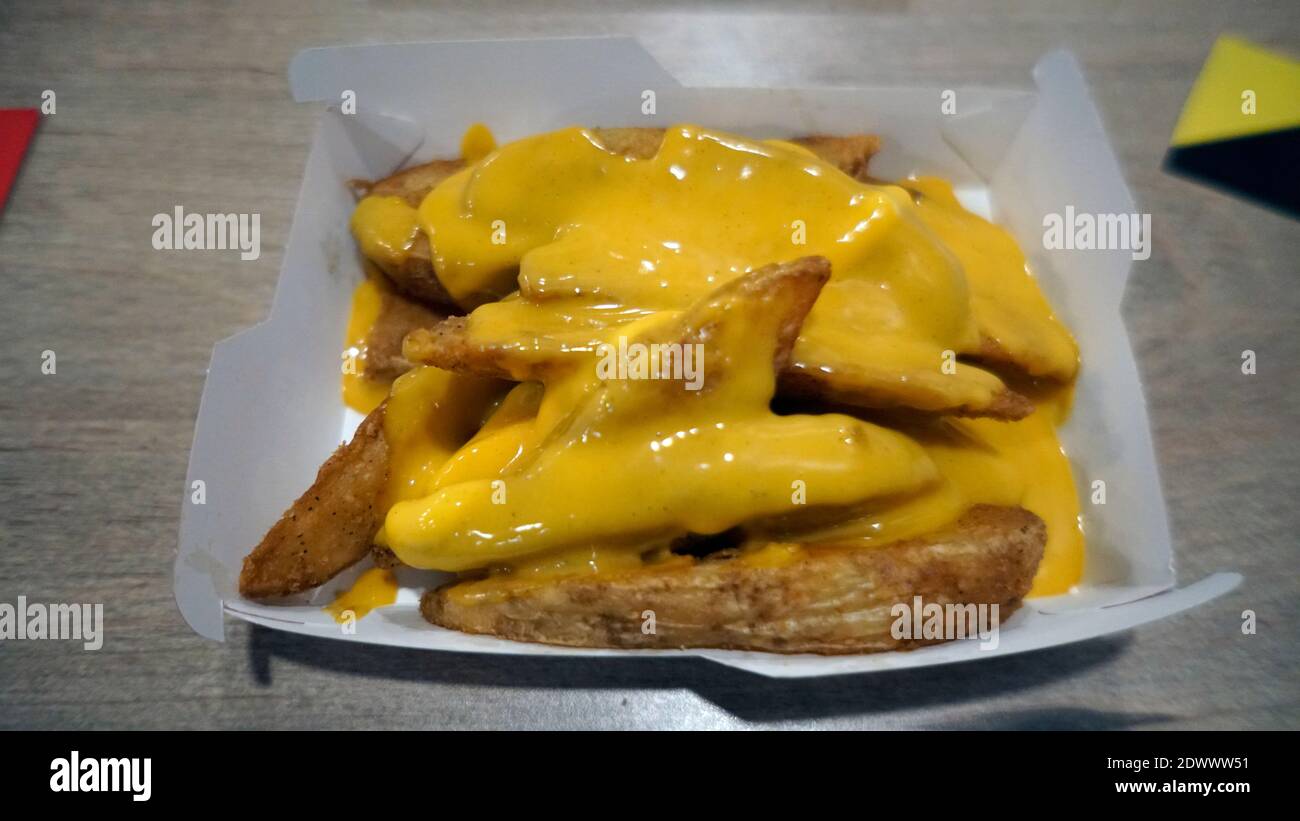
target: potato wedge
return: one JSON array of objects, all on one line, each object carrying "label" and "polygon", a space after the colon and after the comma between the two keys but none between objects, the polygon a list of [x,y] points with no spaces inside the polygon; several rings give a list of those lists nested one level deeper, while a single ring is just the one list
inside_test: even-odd
[{"label": "potato wedge", "polygon": [[414,366],[401,352],[405,336],[416,329],[435,327],[446,318],[446,313],[433,310],[399,292],[385,290],[382,294],[379,313],[364,340],[365,356],[363,375],[366,379],[386,384],[391,382]]},{"label": "potato wedge", "polygon": [[[746,560],[744,553],[732,549],[693,563],[678,560],[610,576],[582,575],[541,582],[492,579],[448,585],[424,594],[420,612],[430,623],[451,629],[515,640],[577,647],[656,648],[703,647],[788,653],[850,654],[915,648],[936,640],[893,638],[894,606],[919,596],[925,604],[998,604],[1000,620],[1011,616],[1028,592],[1043,552],[1047,533],[1041,518],[1020,508],[978,506],[943,531],[879,547],[805,547],[795,561],[774,564]],[[654,632],[645,631],[647,610],[654,612]]]},{"label": "potato wedge", "polygon": [[406,169],[374,182],[355,180],[350,183],[358,199],[365,196],[395,196],[403,198],[411,207],[418,207],[429,192],[440,183],[465,166],[464,161],[459,159],[452,160],[438,159]]},{"label": "potato wedge", "polygon": [[[429,241],[423,233],[418,233],[403,263],[393,264],[383,260],[372,260],[389,278],[397,288],[413,299],[426,305],[444,309],[455,308],[456,304],[435,275]],[[464,167],[464,160],[436,160],[409,168],[377,181],[353,180],[348,183],[357,199],[367,196],[394,196],[402,198],[412,208],[418,207],[428,193],[445,179]]]},{"label": "potato wedge", "polygon": [[[479,342],[470,334],[468,317],[451,317],[430,328],[420,328],[410,332],[403,345],[403,357],[415,363],[432,365],[451,371],[522,381],[543,379],[548,368],[566,355],[561,345],[552,346],[554,351],[540,344],[517,347],[496,346]],[[816,400],[863,408],[897,407],[900,401],[887,402],[863,380],[855,379],[853,368],[813,369],[788,361],[780,371],[779,390],[784,397]],[[977,407],[964,405],[941,407],[945,395],[937,391],[925,394],[926,398],[942,408],[942,412],[964,416],[981,416],[1010,420],[1021,419],[1033,411],[1033,404],[1029,399],[1009,388],[1003,388],[988,405]],[[918,397],[925,385],[914,379],[909,388]]]},{"label": "potato wedge", "polygon": [[239,582],[240,594],[249,598],[267,598],[294,594],[322,584],[364,557],[370,550],[374,536],[382,523],[383,514],[378,500],[388,480],[389,466],[388,448],[384,435],[384,404],[368,415],[350,442],[339,447],[321,467],[314,483],[282,516],[244,561]]},{"label": "potato wedge", "polygon": [[[899,401],[883,402],[879,393],[854,375],[851,368],[813,369],[794,364],[781,372],[778,383],[780,395],[785,398],[817,401],[841,406],[875,409],[888,409],[908,406]],[[1029,398],[1008,387],[996,393],[987,404],[980,405],[960,404],[944,407],[940,404],[946,401],[945,395],[938,391],[929,391],[920,380],[913,380],[909,386],[913,402],[925,396],[944,414],[963,417],[983,417],[1011,421],[1022,419],[1034,411],[1034,405]]]}]

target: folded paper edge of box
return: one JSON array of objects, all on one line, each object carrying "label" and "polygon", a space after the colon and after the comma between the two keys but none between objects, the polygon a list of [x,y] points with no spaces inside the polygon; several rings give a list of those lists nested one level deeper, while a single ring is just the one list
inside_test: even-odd
[{"label": "folded paper edge of box", "polygon": [[946,143],[985,180],[992,179],[1035,105],[1037,94],[1027,93],[1023,95],[1002,100],[974,111],[953,115],[941,123],[940,131]]},{"label": "folded paper edge of box", "polygon": [[[1033,614],[1040,624],[1032,635],[1002,634],[1014,643],[1001,652],[982,654],[974,643],[954,642],[909,652],[840,656],[784,655],[742,651],[701,649],[640,651],[597,648],[574,648],[518,643],[489,636],[465,636],[467,643],[454,647],[432,647],[420,641],[397,641],[396,646],[464,652],[573,658],[698,658],[768,678],[796,678],[873,673],[957,663],[1018,654],[1107,636],[1181,613],[1227,594],[1242,582],[1241,574],[1221,571],[1182,588],[1171,589],[1134,602],[1094,611],[1062,614]],[[229,614],[251,624],[316,637],[366,642],[365,638],[288,619],[276,618],[227,606]]]},{"label": "folded paper edge of box", "polygon": [[198,520],[200,506],[193,503],[191,492],[196,480],[212,474],[206,469],[211,454],[219,452],[221,425],[216,417],[216,396],[224,386],[228,370],[235,371],[242,365],[246,351],[253,350],[270,323],[268,319],[218,342],[213,348],[199,405],[182,498],[178,547],[173,568],[173,594],[179,610],[188,625],[201,637],[224,641],[223,598],[217,587],[215,571],[218,560],[205,548],[205,540],[211,536],[210,529]]},{"label": "folded paper edge of box", "polygon": [[[678,86],[678,82],[644,47],[637,38],[630,36],[580,36],[572,37],[459,40],[315,47],[301,50],[290,61],[288,74],[291,93],[297,102],[339,101],[343,89],[355,92],[358,108],[375,100],[379,107],[409,103],[412,94],[426,94],[436,99],[435,83],[418,83],[415,88],[394,80],[382,67],[397,59],[417,68],[419,76],[436,77],[449,70],[455,70],[458,94],[490,99],[489,82],[502,82],[503,67],[508,77],[527,78],[538,75],[537,67],[571,66],[570,79],[562,93],[569,96],[598,91],[609,78],[598,70],[602,64],[614,68],[624,77],[635,77],[644,88],[665,88]],[[574,61],[575,45],[582,45],[582,60]],[[396,89],[401,100],[385,99]]]}]

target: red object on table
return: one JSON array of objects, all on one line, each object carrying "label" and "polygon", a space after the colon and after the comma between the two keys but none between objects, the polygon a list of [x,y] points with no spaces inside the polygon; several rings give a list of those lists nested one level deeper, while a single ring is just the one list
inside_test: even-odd
[{"label": "red object on table", "polygon": [[10,189],[17,175],[22,159],[34,133],[40,115],[36,109],[0,109],[0,210],[3,210]]}]

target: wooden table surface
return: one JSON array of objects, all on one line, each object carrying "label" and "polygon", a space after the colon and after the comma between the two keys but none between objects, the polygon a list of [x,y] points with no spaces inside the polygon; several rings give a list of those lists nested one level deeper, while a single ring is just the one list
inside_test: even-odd
[{"label": "wooden table surface", "polygon": [[[1300,54],[1300,7],[1291,0],[1263,3],[1182,2],[880,3],[756,3],[552,3],[536,15],[503,3],[328,2],[309,6],[256,2],[210,4],[50,2],[0,5],[0,107],[38,106],[43,89],[56,91],[57,111],[43,120],[0,224],[0,601],[104,601],[107,640],[97,653],[68,642],[0,642],[0,726],[9,727],[951,727],[1300,727],[1298,530],[1300,224],[1161,172],[1160,163],[1177,114],[1214,37],[1225,30]],[[268,311],[318,106],[291,103],[286,83],[287,62],[302,47],[344,43],[605,33],[636,34],[665,66],[689,85],[932,84],[1027,86],[1029,67],[1049,48],[1067,45],[1081,58],[1140,208],[1154,214],[1154,254],[1133,273],[1124,312],[1144,378],[1182,579],[1192,581],[1226,568],[1247,577],[1235,592],[1190,612],[1112,638],[953,668],[792,682],[770,681],[695,660],[583,661],[460,655],[354,646],[230,624],[224,644],[199,639],[182,622],[172,600],[172,562],[193,425],[212,343],[260,321]],[[179,205],[196,212],[261,212],[263,256],[249,263],[230,253],[169,254],[151,249],[151,216]],[[1258,375],[1240,374],[1241,350],[1257,350]],[[1242,635],[1241,612],[1258,613],[1258,634]],[[41,351],[57,353],[57,374],[41,374]]]}]

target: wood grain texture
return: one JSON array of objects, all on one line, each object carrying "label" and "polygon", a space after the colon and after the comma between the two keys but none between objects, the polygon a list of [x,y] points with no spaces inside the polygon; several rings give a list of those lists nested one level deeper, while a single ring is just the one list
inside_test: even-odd
[{"label": "wood grain texture", "polygon": [[[536,16],[503,3],[323,2],[307,11],[289,3],[121,4],[53,1],[0,6],[0,106],[37,106],[43,89],[57,91],[58,113],[43,120],[0,225],[0,600],[103,601],[108,637],[98,653],[57,641],[0,644],[0,727],[743,727],[747,726],[932,727],[1300,727],[1297,554],[1300,403],[1297,390],[1300,224],[1160,172],[1160,162],[1179,110],[1215,34],[1228,29],[1285,51],[1300,52],[1300,8],[1293,2],[1008,3],[810,2],[789,13],[784,4],[596,3],[560,0]],[[606,662],[434,654],[303,639],[231,623],[224,645],[198,639],[183,623],[172,602],[171,573],[188,451],[211,344],[262,319],[268,310],[318,108],[290,102],[285,77],[288,61],[300,47],[340,43],[601,33],[637,34],[663,64],[688,83],[748,85],[873,84],[1025,85],[1029,66],[1050,47],[1069,46],[1083,63],[1138,203],[1154,215],[1155,250],[1130,281],[1125,312],[1146,385],[1181,573],[1189,581],[1220,569],[1240,569],[1248,580],[1231,596],[1122,636],[965,667],[793,682],[764,681],[701,661],[641,660]],[[224,252],[178,254],[152,251],[150,218],[179,204],[192,211],[261,212],[263,256],[253,263]],[[1243,348],[1258,351],[1259,375],[1243,378],[1238,365]],[[1240,613],[1248,607],[1259,613],[1259,635],[1241,636]],[[40,354],[57,351],[57,375],[40,374]]]}]

